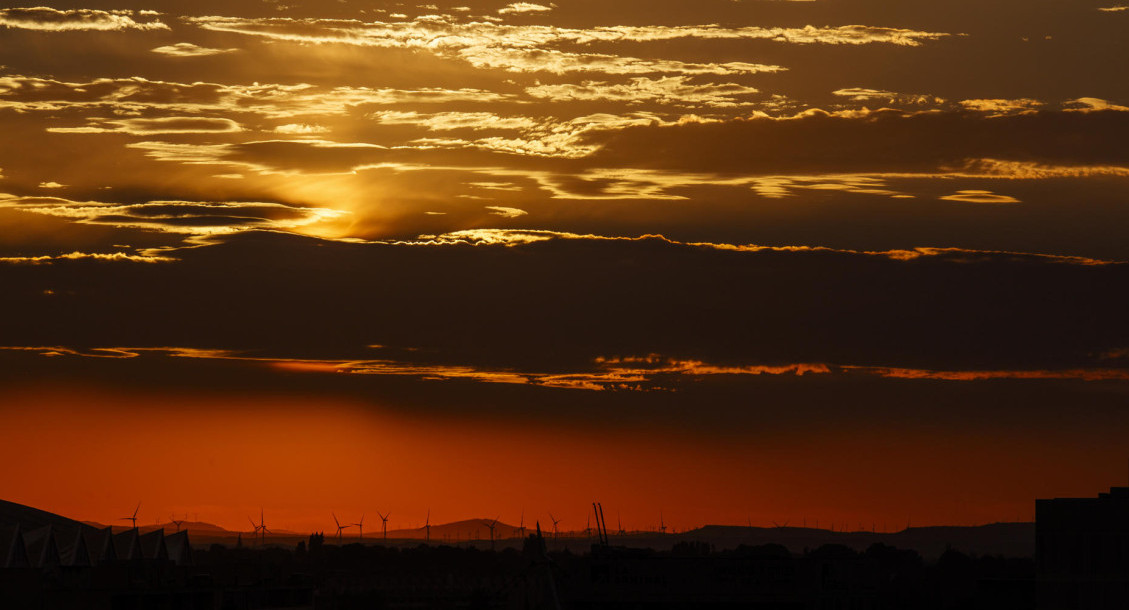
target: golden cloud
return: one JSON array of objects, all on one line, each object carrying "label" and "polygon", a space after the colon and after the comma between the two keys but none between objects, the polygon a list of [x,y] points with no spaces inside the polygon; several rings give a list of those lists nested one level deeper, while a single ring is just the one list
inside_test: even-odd
[{"label": "golden cloud", "polygon": [[0,346],[0,350],[36,353],[45,357],[132,359],[148,354],[165,357],[260,363],[271,368],[314,374],[337,374],[406,376],[435,381],[461,379],[489,383],[500,383],[592,391],[620,390],[633,391],[676,390],[683,382],[704,377],[740,376],[829,376],[858,375],[884,378],[966,382],[1009,379],[1014,380],[1069,380],[1092,381],[1129,380],[1129,370],[1116,368],[949,370],[818,363],[754,364],[722,364],[693,359],[681,359],[654,354],[626,357],[596,357],[585,370],[545,372],[451,364],[427,363],[388,359],[318,359],[254,356],[227,350],[180,347],[116,347],[81,349],[64,346]]},{"label": "golden cloud", "polygon": [[972,99],[959,101],[960,105],[965,109],[984,113],[994,117],[1009,116],[1034,113],[1044,105],[1042,101],[1026,98],[1020,99]]},{"label": "golden cloud", "polygon": [[759,93],[756,88],[734,83],[712,84],[697,84],[682,76],[653,79],[646,77],[633,78],[626,84],[588,81],[580,84],[553,84],[528,87],[525,92],[535,98],[544,99],[586,101],[619,101],[631,103],[651,102],[719,108],[729,108],[752,103],[741,99]]},{"label": "golden cloud", "polygon": [[490,210],[490,214],[501,216],[507,218],[516,218],[529,214],[524,210],[510,207],[498,206],[486,206],[485,209]]},{"label": "golden cloud", "polygon": [[0,9],[0,25],[7,28],[59,32],[68,31],[109,31],[133,29],[142,30],[168,30],[169,26],[159,21],[138,22],[133,19],[135,12],[127,10],[108,11],[88,9],[60,10],[48,7],[33,7],[31,8],[14,8]]},{"label": "golden cloud", "polygon": [[176,44],[158,47],[151,50],[151,52],[172,57],[202,57],[230,53],[240,51],[235,48],[221,49],[202,47],[186,42],[176,43]]},{"label": "golden cloud", "polygon": [[522,13],[538,13],[551,11],[553,6],[547,6],[526,2],[512,3],[498,10],[499,14]]},{"label": "golden cloud", "polygon": [[143,136],[165,134],[186,134],[233,133],[242,131],[242,127],[233,120],[220,118],[186,117],[164,117],[160,118],[145,118],[112,120],[99,118],[88,119],[89,126],[68,128],[60,127],[48,128],[47,131],[61,133],[120,133]]},{"label": "golden cloud", "polygon": [[[0,207],[33,214],[63,218],[76,223],[105,225],[201,237],[255,230],[293,230],[344,216],[349,212],[326,208],[305,207],[266,202],[226,202],[152,201],[141,203],[111,203],[92,201],[77,201],[54,197],[20,197],[5,195],[0,197]],[[89,255],[95,258],[107,255]]]},{"label": "golden cloud", "polygon": [[942,200],[967,203],[986,204],[1010,204],[1019,203],[1019,200],[1010,196],[996,194],[990,191],[984,190],[961,190],[954,194],[941,197]]},{"label": "golden cloud", "polygon": [[176,258],[154,255],[131,254],[122,252],[104,253],[90,253],[75,251],[66,254],[54,255],[12,257],[0,257],[0,263],[34,265],[52,264],[59,261],[91,260],[107,262],[158,263],[175,262]]}]

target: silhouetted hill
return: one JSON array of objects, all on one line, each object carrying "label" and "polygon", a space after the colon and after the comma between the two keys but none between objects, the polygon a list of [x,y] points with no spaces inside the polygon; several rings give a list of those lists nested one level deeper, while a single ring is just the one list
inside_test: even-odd
[{"label": "silhouetted hill", "polygon": [[781,544],[794,553],[802,552],[806,548],[813,549],[826,544],[840,544],[862,552],[876,542],[903,549],[914,549],[927,559],[935,559],[950,547],[966,553],[981,555],[1001,555],[1013,557],[1029,557],[1035,555],[1035,523],[997,523],[980,526],[948,526],[916,527],[893,533],[861,532],[835,532],[820,529],[796,527],[761,528],[738,526],[709,526],[666,537],[671,545],[677,541],[700,541],[709,543],[718,549],[733,548],[739,545]]},{"label": "silhouetted hill", "polygon": [[[187,521],[180,524],[179,529],[188,531],[190,535],[229,535],[233,536],[237,533],[225,529],[217,525],[205,522],[193,522]],[[157,526],[141,527],[142,530],[164,528],[166,532],[174,532],[178,529],[176,524],[169,522]]]},{"label": "silhouetted hill", "polygon": [[[229,535],[234,537],[237,533],[213,524],[204,522],[187,522],[181,522],[179,529],[186,529],[191,533],[221,536]],[[153,525],[139,525],[138,528],[141,533],[162,529],[170,533],[178,531],[177,525],[171,522]],[[108,525],[94,521],[80,521],[85,525],[100,529],[104,529]],[[115,532],[124,531],[131,528],[132,525],[116,524],[111,526]]]},{"label": "silhouetted hill", "polygon": [[[451,523],[431,525],[430,536],[432,542],[445,542],[472,541],[476,540],[489,541],[491,536],[488,525],[494,522],[490,519],[471,519]],[[427,535],[426,528],[414,528],[389,530],[388,539],[409,540],[424,540]],[[498,521],[494,529],[494,540],[513,538],[520,535],[519,528]],[[370,533],[366,530],[366,539],[377,539],[383,537],[378,527]]]},{"label": "silhouetted hill", "polygon": [[[1002,555],[1012,557],[1032,557],[1034,553],[1034,523],[997,523],[980,526],[944,526],[916,527],[893,533],[864,532],[842,532],[800,527],[776,527],[770,528],[713,525],[675,534],[662,534],[655,532],[632,532],[611,536],[611,545],[667,551],[680,542],[705,542],[717,550],[733,549],[740,545],[779,544],[796,554],[828,544],[838,544],[862,552],[875,543],[915,550],[928,560],[934,560],[949,548],[976,555]],[[24,529],[34,529],[50,524],[60,531],[69,532],[82,527],[105,528],[104,524],[77,521],[52,513],[0,499],[0,527],[10,527],[19,522]],[[475,543],[480,549],[490,541],[489,519],[471,519],[430,526],[430,537],[433,544]],[[232,545],[240,535],[245,544],[254,544],[254,537],[247,531],[233,531],[205,522],[182,522],[181,529],[188,529],[194,547],[217,543]],[[567,548],[576,553],[587,552],[595,541],[594,536],[584,536],[577,532],[564,532],[558,538],[546,533],[549,548],[558,550]],[[388,545],[417,545],[428,536],[424,527],[388,530]],[[497,548],[521,547],[520,528],[498,521],[494,533]],[[267,544],[288,546],[306,538],[306,534],[273,529],[266,539]],[[382,544],[383,537],[378,523],[366,530],[364,542],[368,544]],[[177,531],[174,523],[139,527],[142,533],[163,527],[168,534]],[[359,542],[355,529],[352,534],[343,536],[342,542],[348,544]],[[129,527],[114,525],[114,531],[123,531]],[[327,535],[327,543],[336,543],[332,535]]]}]

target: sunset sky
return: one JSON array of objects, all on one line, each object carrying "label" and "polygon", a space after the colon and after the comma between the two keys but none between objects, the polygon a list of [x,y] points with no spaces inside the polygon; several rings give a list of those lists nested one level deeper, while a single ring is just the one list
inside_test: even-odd
[{"label": "sunset sky", "polygon": [[0,498],[115,525],[140,501],[142,524],[185,514],[235,529],[262,506],[272,527],[302,531],[331,528],[331,510],[346,519],[392,511],[391,528],[482,517],[583,528],[589,503],[599,501],[629,528],[730,523],[887,527],[1031,520],[1036,497],[1093,495],[1129,476],[1129,7],[1110,0],[558,0],[554,3],[468,0],[422,4],[368,0],[88,0],[0,5]]}]

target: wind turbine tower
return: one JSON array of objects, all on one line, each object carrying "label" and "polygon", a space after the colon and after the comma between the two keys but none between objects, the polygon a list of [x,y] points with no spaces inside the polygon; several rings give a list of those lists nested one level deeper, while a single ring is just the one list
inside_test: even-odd
[{"label": "wind turbine tower", "polygon": [[342,525],[334,513],[332,513],[337,529],[337,538],[340,544],[343,538],[342,534],[343,530],[352,526],[350,525]]},{"label": "wind turbine tower", "polygon": [[264,510],[261,507],[260,516],[260,522],[256,525],[253,520],[249,519],[254,527],[255,528],[254,533],[258,534],[260,538],[260,547],[265,544],[265,535],[270,531],[265,525]]},{"label": "wind turbine tower", "polygon": [[382,520],[382,528],[383,536],[384,540],[387,540],[387,528],[388,520],[390,516],[390,512],[387,516],[378,512],[378,514]]},{"label": "wind turbine tower", "polygon": [[359,532],[359,539],[363,541],[363,531],[364,513],[359,522],[355,524],[358,528]]},{"label": "wind turbine tower", "polygon": [[132,529],[137,529],[137,516],[139,511],[140,501],[132,515],[128,517],[123,517],[118,520],[126,520],[131,521],[132,525]]},{"label": "wind turbine tower", "polygon": [[495,518],[492,522],[486,522],[485,524],[488,529],[490,534],[491,548],[492,552],[495,548],[495,536],[494,538],[495,529],[498,523],[499,518]]},{"label": "wind turbine tower", "polygon": [[258,537],[260,529],[260,525],[256,524],[250,516],[248,516],[248,520],[253,527],[252,536],[252,540]]}]

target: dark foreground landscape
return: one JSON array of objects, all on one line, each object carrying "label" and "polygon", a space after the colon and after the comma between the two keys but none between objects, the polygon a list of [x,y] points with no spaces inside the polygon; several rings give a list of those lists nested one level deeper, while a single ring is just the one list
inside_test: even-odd
[{"label": "dark foreground landscape", "polygon": [[524,536],[456,541],[326,539],[324,534],[254,536],[213,528],[190,542],[191,528],[171,534],[171,528],[100,528],[15,504],[2,503],[4,565],[0,578],[5,608],[210,609],[294,608],[844,608],[1035,608],[1036,579],[1032,524],[1003,524],[974,528],[914,528],[893,534],[830,531],[796,527],[758,528],[713,526],[678,534],[651,532],[608,534],[601,530],[556,535],[530,530]]},{"label": "dark foreground landscape", "polygon": [[378,538],[272,533],[260,524],[251,533],[231,532],[209,524],[176,521],[169,525],[121,528],[81,522],[15,503],[0,501],[0,607],[18,609],[176,610],[486,608],[545,609],[680,608],[834,610],[903,609],[1117,609],[1129,602],[1129,487],[1115,487],[1093,498],[1061,498],[1036,501],[1036,522],[969,527],[908,528],[897,533],[847,532],[791,527],[758,528],[712,526],[680,533],[608,531],[599,504],[593,504],[596,527],[580,532],[543,533],[538,523],[531,531],[489,520],[476,520],[380,533]]}]

